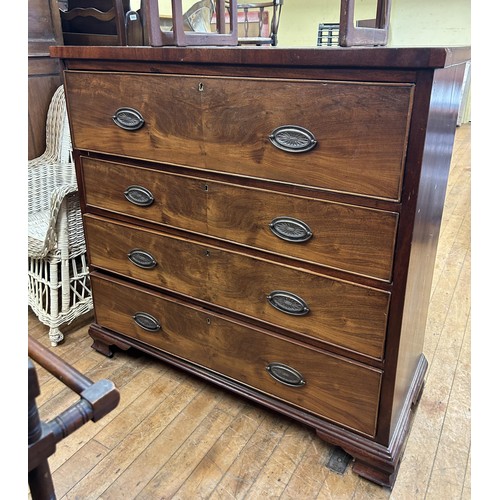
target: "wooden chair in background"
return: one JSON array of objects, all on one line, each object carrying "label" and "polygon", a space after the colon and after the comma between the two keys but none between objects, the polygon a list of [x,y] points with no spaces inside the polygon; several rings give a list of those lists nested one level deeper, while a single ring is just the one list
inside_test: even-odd
[{"label": "wooden chair in background", "polygon": [[[237,4],[238,38],[238,44],[268,45],[275,46],[278,44],[278,32],[282,8],[285,0],[273,0],[268,1]],[[269,14],[271,14],[271,20],[269,23]]]},{"label": "wooden chair in background", "polygon": [[[184,13],[182,0],[171,0],[172,14],[169,18],[160,16],[158,0],[142,0],[140,9],[136,12],[130,11],[130,0],[68,0],[59,2],[64,41],[68,45],[139,45],[162,46],[169,45],[182,46],[199,45],[226,46],[247,44],[276,46],[281,12],[285,0],[260,1],[240,3],[235,0],[198,0]],[[388,39],[391,0],[378,0],[375,18],[355,21],[355,0],[341,0],[338,45],[345,47],[387,45]],[[323,42],[318,38],[318,45],[334,45],[333,40],[327,39]]]},{"label": "wooden chair in background", "polygon": [[317,46],[341,46],[345,47],[356,46],[381,46],[386,45],[388,41],[391,0],[377,0],[377,10],[374,18],[370,19],[355,19],[355,4],[356,0],[341,0],[340,23],[320,23],[318,29]]},{"label": "wooden chair in background", "polygon": [[[160,21],[160,16],[158,0],[142,0],[141,5],[141,13],[144,29],[144,43],[151,46],[201,46],[205,45],[218,46],[234,46],[238,44],[236,0],[229,0],[229,18],[225,15],[227,6],[225,0],[200,0],[192,5],[188,11],[184,14],[182,0],[171,0],[172,6],[171,27]],[[215,27],[209,29],[208,23],[204,19],[208,9],[215,17]]]},{"label": "wooden chair in background", "polygon": [[388,40],[391,0],[377,0],[376,18],[367,20],[359,20],[355,23],[354,11],[355,11],[355,0],[341,0],[340,24],[339,29],[339,45],[344,47],[357,46],[383,46],[387,44]]}]

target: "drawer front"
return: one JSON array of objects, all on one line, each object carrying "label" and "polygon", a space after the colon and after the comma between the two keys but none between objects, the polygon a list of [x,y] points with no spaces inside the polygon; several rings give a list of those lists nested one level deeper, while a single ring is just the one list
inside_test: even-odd
[{"label": "drawer front", "polygon": [[95,313],[98,324],[153,346],[159,349],[209,369],[305,410],[370,436],[375,434],[381,376],[380,371],[279,337],[264,331],[205,311],[126,284],[92,275],[92,285],[95,302]]},{"label": "drawer front", "polygon": [[169,174],[156,170],[141,168],[123,164],[82,157],[81,161],[86,205],[99,208],[144,220],[202,233],[207,233],[207,217],[206,184],[204,180]]},{"label": "drawer front", "polygon": [[[397,84],[203,77],[168,75],[69,72],[64,75],[75,148],[231,173],[246,176],[388,199],[399,199],[413,92],[413,85]],[[136,130],[128,130],[129,122],[140,127]],[[119,126],[115,123],[122,115],[126,117]],[[136,113],[144,122],[129,116]]]},{"label": "drawer front", "polygon": [[121,275],[202,300],[288,330],[379,359],[383,356],[386,325],[390,293],[338,280],[322,275],[307,272],[237,252],[229,251],[152,231],[140,229],[126,224],[109,222],[105,219],[85,215],[88,244],[92,265]]},{"label": "drawer front", "polygon": [[178,175],[127,165],[82,157],[83,175],[87,204],[140,219],[201,233],[295,258],[362,275],[390,281],[398,217],[396,213],[312,199]]}]

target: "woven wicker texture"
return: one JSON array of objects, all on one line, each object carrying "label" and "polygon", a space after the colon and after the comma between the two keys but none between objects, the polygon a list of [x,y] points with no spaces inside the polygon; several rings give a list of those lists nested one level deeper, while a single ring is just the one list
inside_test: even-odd
[{"label": "woven wicker texture", "polygon": [[29,304],[41,322],[49,326],[49,336],[53,346],[64,339],[59,327],[65,323],[69,323],[80,315],[92,310],[92,302],[86,258],[86,251],[74,164],[72,159],[70,134],[63,85],[56,90],[50,104],[46,124],[46,150],[41,156],[28,162],[28,292]]}]

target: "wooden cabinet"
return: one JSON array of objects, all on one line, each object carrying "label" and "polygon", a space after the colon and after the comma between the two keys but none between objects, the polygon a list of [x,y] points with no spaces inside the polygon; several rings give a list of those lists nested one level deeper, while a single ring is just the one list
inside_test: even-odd
[{"label": "wooden cabinet", "polygon": [[422,351],[429,294],[454,133],[462,76],[469,49],[388,49],[166,48],[54,47],[51,54],[64,60],[66,92],[91,268],[95,321],[88,330],[98,351],[111,356],[114,346],[124,349],[134,347],[315,428],[320,438],[342,447],[355,458],[354,471],[371,480],[390,487],[395,480],[414,410],[423,386],[427,363]]},{"label": "wooden cabinet", "polygon": [[46,122],[49,105],[55,91],[62,84],[62,73],[59,61],[49,58],[49,46],[61,44],[63,40],[59,17],[58,5],[56,0],[28,0],[28,6],[26,10],[28,17],[28,160],[36,158],[44,153],[46,145]]}]

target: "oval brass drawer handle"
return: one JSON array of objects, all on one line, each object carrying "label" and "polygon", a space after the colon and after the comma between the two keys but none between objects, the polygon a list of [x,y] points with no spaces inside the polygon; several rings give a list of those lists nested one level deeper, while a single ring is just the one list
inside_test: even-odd
[{"label": "oval brass drawer handle", "polygon": [[300,387],[305,386],[306,382],[304,378],[300,372],[289,366],[281,363],[272,362],[265,368],[268,372],[274,379],[283,384],[288,386],[295,387]]},{"label": "oval brass drawer handle", "polygon": [[151,269],[155,267],[157,263],[156,259],[149,253],[143,250],[139,249],[132,249],[127,255],[129,260],[135,265],[141,268],[146,269]]},{"label": "oval brass drawer handle", "polygon": [[151,315],[147,313],[143,312],[138,312],[132,317],[138,326],[145,330],[149,332],[155,332],[160,330],[161,326],[158,320]]},{"label": "oval brass drawer handle", "polygon": [[313,133],[303,127],[292,125],[279,126],[270,133],[269,139],[273,145],[279,149],[287,152],[296,153],[306,152],[316,147],[317,141]]},{"label": "oval brass drawer handle", "polygon": [[140,112],[132,108],[124,107],[116,110],[115,114],[112,117],[114,123],[121,128],[128,131],[134,131],[140,129],[144,125],[145,121]]},{"label": "oval brass drawer handle", "polygon": [[270,222],[269,226],[274,235],[275,235],[281,239],[290,242],[299,243],[307,241],[314,235],[308,225],[302,221],[291,217],[277,217]]},{"label": "oval brass drawer handle", "polygon": [[300,297],[290,292],[277,290],[270,293],[267,297],[268,303],[281,312],[292,315],[299,316],[306,315],[310,310],[305,301]]},{"label": "oval brass drawer handle", "polygon": [[142,186],[134,185],[130,185],[123,193],[125,197],[129,202],[134,204],[138,206],[146,207],[151,205],[154,201],[154,197],[152,193],[146,188]]}]

